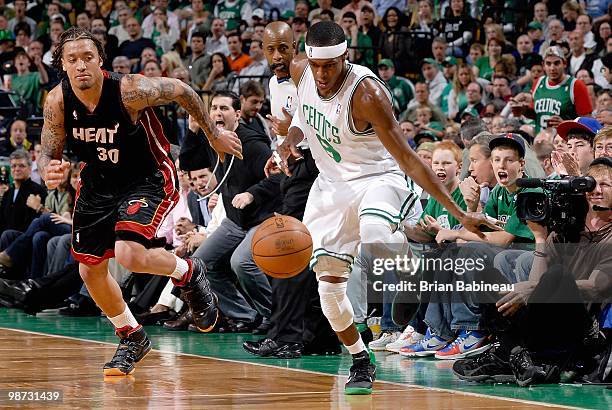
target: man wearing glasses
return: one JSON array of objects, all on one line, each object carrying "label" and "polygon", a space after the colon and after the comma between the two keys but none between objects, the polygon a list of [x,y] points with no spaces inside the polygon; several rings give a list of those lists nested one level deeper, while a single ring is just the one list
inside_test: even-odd
[{"label": "man wearing glasses", "polygon": [[10,171],[13,179],[13,183],[8,190],[2,197],[0,204],[0,250],[5,249],[20,233],[25,231],[33,219],[38,216],[37,212],[33,209],[27,206],[26,202],[29,195],[39,195],[43,204],[48,193],[43,187],[30,179],[31,167],[31,161],[29,153],[24,150],[16,150],[10,156]]}]

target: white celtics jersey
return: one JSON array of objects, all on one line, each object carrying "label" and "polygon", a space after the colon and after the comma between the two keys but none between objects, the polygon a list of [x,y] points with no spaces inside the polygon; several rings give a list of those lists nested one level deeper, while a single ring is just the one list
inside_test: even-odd
[{"label": "white celtics jersey", "polygon": [[[282,109],[284,108],[287,112],[293,116],[295,114],[298,104],[297,89],[291,77],[279,80],[276,75],[273,75],[269,82],[271,114],[277,118],[283,119],[285,115]],[[286,136],[284,135],[277,135],[277,142],[280,146]],[[302,148],[308,148],[307,143],[304,141],[297,145]]]},{"label": "white celtics jersey", "polygon": [[[377,175],[388,172],[401,172],[397,164],[372,129],[361,132],[356,131],[353,123],[351,109],[352,97],[358,84],[365,78],[371,78],[381,83],[382,87],[387,90],[383,83],[366,67],[347,63],[348,71],[345,79],[339,90],[329,98],[323,98],[319,96],[311,69],[307,66],[298,85],[299,104],[298,113],[303,132],[308,140],[311,152],[321,174],[331,181],[348,181],[370,175]],[[392,96],[387,92],[390,102]]]}]

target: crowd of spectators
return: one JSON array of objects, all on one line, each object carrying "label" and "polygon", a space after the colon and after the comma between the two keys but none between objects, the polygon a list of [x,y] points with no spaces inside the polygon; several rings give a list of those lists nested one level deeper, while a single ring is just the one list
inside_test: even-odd
[{"label": "crowd of spectators", "polygon": [[[209,254],[214,251],[207,240],[218,228],[237,240],[215,245],[215,261],[211,283],[225,317],[216,331],[267,334],[273,302],[269,281],[254,265],[248,241],[253,228],[261,222],[253,208],[262,206],[255,190],[266,180],[262,167],[276,145],[276,122],[270,119],[268,79],[273,75],[264,55],[263,32],[268,21],[284,20],[291,26],[299,54],[304,53],[307,28],[319,21],[334,20],[344,29],[349,47],[348,61],[370,67],[391,90],[394,111],[407,141],[441,180],[460,207],[494,217],[504,230],[486,233],[486,242],[461,228],[458,221],[417,186],[422,201],[403,228],[408,239],[420,246],[451,242],[470,242],[469,255],[488,255],[504,280],[519,287],[499,302],[498,310],[466,303],[422,303],[409,321],[394,320],[388,298],[382,305],[382,332],[369,346],[411,357],[434,355],[437,359],[456,359],[455,374],[467,380],[515,381],[522,385],[560,380],[559,370],[583,366],[587,356],[594,361],[596,348],[583,344],[595,339],[610,352],[610,305],[571,307],[514,310],[520,291],[525,299],[554,283],[579,290],[594,285],[612,294],[610,252],[580,259],[589,269],[602,274],[574,277],[565,270],[557,282],[540,260],[553,234],[518,219],[515,203],[518,194],[526,191],[515,184],[520,177],[559,178],[567,175],[595,177],[596,189],[586,197],[590,205],[612,208],[612,160],[605,160],[612,155],[612,5],[611,1],[431,0],[226,0],[207,2],[200,0],[102,0],[35,2],[0,0],[0,196],[0,303],[34,313],[59,306],[62,315],[90,316],[101,313],[87,293],[70,252],[71,215],[81,164],[66,151],[73,163],[59,189],[47,193],[35,166],[40,150],[40,113],[47,92],[60,83],[63,74],[50,64],[60,34],[72,25],[88,29],[103,43],[106,55],[104,70],[177,78],[193,87],[219,116],[212,119],[226,128],[238,121],[256,148],[258,161],[245,165],[243,184],[230,200],[216,194],[206,197],[218,185],[210,163],[191,163],[199,148],[190,145],[199,129],[175,103],[154,108],[174,148],[182,197],[157,235],[179,256]],[[111,271],[123,288],[125,298],[144,324],[161,324],[169,330],[195,330],[178,292],[166,278],[143,276],[111,263]],[[611,244],[611,214],[589,208],[584,230],[595,234],[582,241]],[[326,323],[305,342],[312,352],[339,352],[339,346]],[[367,307],[361,286],[348,286],[361,334],[367,339]],[[574,361],[534,363],[529,354],[549,348],[572,353]],[[499,374],[479,375],[485,361],[494,363]],[[545,315],[575,318],[576,324],[564,324]],[[264,205],[271,210],[281,202],[271,194]],[[362,267],[354,267],[353,277],[360,281]],[[599,374],[599,381],[611,378],[609,372]],[[518,244],[537,247],[535,253]]]}]

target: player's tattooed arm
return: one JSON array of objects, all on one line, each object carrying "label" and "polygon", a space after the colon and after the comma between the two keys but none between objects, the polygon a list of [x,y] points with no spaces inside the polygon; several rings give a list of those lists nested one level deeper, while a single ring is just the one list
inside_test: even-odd
[{"label": "player's tattooed arm", "polygon": [[64,108],[62,90],[60,84],[50,92],[45,101],[43,112],[44,122],[41,134],[41,139],[42,151],[37,161],[39,171],[44,177],[46,168],[51,160],[61,160],[65,142],[66,136],[64,125]]},{"label": "player's tattooed arm", "polygon": [[147,107],[167,104],[172,102],[176,102],[192,116],[206,135],[210,142],[218,139],[218,132],[208,114],[208,111],[199,95],[188,85],[177,79],[159,77],[155,78],[150,78],[140,75],[135,74],[123,76],[121,85],[122,99],[127,109],[133,112],[139,112]]}]

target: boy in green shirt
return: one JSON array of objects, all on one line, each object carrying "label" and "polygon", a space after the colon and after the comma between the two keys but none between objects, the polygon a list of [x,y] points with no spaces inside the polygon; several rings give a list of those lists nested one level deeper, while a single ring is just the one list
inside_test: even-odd
[{"label": "boy in green shirt", "polygon": [[[32,115],[40,111],[40,102],[42,89],[41,85],[48,83],[48,75],[40,57],[37,56],[34,61],[38,71],[30,72],[29,68],[32,61],[25,51],[18,51],[14,59],[16,74],[11,74],[11,91],[14,91],[19,97],[23,98],[25,105],[25,110],[28,116]],[[14,101],[19,105],[21,101]]]},{"label": "boy in green shirt", "polygon": [[[523,140],[518,134],[501,134],[490,141],[492,167],[498,183],[491,193],[483,211],[488,215],[498,220],[505,230],[485,233],[486,242],[464,229],[459,230],[441,229],[436,236],[436,242],[449,241],[470,242],[448,255],[458,260],[486,260],[490,265],[498,251],[492,245],[505,246],[516,240],[533,240],[533,235],[525,224],[521,224],[516,215],[515,198],[519,190],[516,184],[517,179],[523,175],[525,148]],[[399,353],[408,356],[424,356],[433,354],[437,359],[459,359],[480,353],[488,348],[487,334],[479,330],[480,311],[478,302],[469,291],[462,294],[462,302],[458,302],[434,290],[431,297],[439,298],[440,302],[429,302],[424,321],[429,327],[426,337],[420,343],[407,347],[404,353],[401,349]],[[461,273],[457,273],[450,279],[455,283],[464,283],[477,282],[480,278],[478,269],[468,269]],[[444,253],[440,258],[448,256]]]},{"label": "boy in green shirt", "polygon": [[[456,144],[450,141],[442,141],[436,145],[433,151],[432,158],[432,168],[434,172],[444,185],[456,203],[465,211],[467,207],[460,189],[458,176],[460,172],[460,167],[462,163],[462,151]],[[432,242],[440,229],[457,229],[460,225],[459,221],[455,218],[436,200],[432,197],[430,197],[419,221],[418,225],[405,227],[405,232],[408,237],[413,240],[421,243]]]},{"label": "boy in green shirt", "polygon": [[[525,148],[523,140],[518,134],[507,133],[493,139],[490,143],[492,168],[498,183],[491,193],[484,209],[485,214],[499,221],[499,225],[503,227],[503,231],[489,232],[485,233],[488,243],[501,246],[508,245],[513,242],[533,242],[534,238],[532,233],[526,224],[521,223],[517,216],[515,204],[517,193],[529,191],[518,187],[516,183],[517,179],[523,176]],[[462,229],[461,231],[441,230],[435,239],[439,242],[444,240],[451,241],[482,241],[479,237]]]}]

